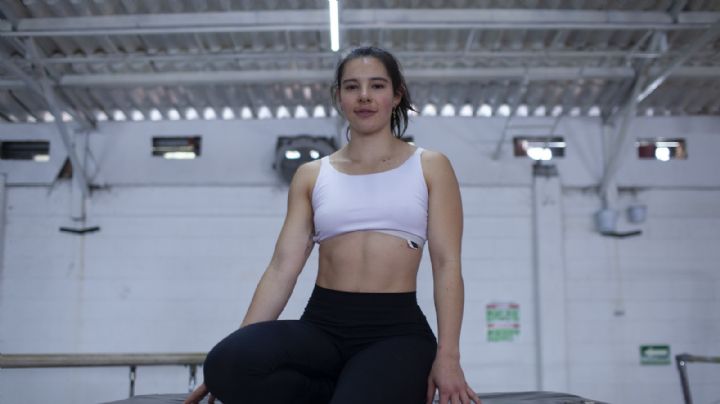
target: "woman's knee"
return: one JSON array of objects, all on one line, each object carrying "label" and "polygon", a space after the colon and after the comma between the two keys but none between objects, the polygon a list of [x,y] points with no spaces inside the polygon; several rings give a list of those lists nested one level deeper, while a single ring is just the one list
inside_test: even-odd
[{"label": "woman's knee", "polygon": [[220,341],[208,352],[203,367],[204,381],[211,393],[220,398],[223,402],[234,403],[244,400],[249,396],[265,377],[271,373],[275,365],[272,356],[268,352],[273,344],[272,337],[274,333],[272,322],[249,325],[233,332]]},{"label": "woman's knee", "polygon": [[254,324],[235,331],[223,339],[214,346],[207,355],[204,366],[205,368],[214,369],[237,374],[239,372],[243,373],[252,371],[257,372],[263,368],[263,363],[269,359],[263,351],[262,347],[270,342],[271,333],[267,335],[262,329],[263,324]]},{"label": "woman's knee", "polygon": [[[328,362],[325,358],[310,353],[316,351],[313,346],[321,343],[319,337],[297,321],[269,321],[249,325],[237,330],[220,341],[207,355],[204,366],[206,374],[228,373],[241,377],[250,378],[257,376],[261,377],[280,367],[289,366],[314,367],[316,362]],[[327,350],[333,347],[329,346]]]}]

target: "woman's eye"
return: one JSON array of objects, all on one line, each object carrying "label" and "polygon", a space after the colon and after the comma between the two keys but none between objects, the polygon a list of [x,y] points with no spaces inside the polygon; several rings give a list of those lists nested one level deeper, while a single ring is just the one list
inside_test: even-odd
[{"label": "woman's eye", "polygon": [[352,85],[348,85],[343,88],[346,90],[352,90],[356,88],[358,86]]}]

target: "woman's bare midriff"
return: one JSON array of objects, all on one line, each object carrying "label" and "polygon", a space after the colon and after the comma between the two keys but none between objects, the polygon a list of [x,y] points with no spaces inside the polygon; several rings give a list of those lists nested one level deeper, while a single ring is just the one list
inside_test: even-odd
[{"label": "woman's bare midriff", "polygon": [[417,274],[422,253],[422,249],[413,249],[408,246],[407,241],[398,237],[377,232],[369,231],[357,231],[339,235],[325,240],[320,244],[319,253],[319,269],[317,279],[317,284],[322,287],[330,289],[355,292],[371,292],[394,293],[415,291]]}]

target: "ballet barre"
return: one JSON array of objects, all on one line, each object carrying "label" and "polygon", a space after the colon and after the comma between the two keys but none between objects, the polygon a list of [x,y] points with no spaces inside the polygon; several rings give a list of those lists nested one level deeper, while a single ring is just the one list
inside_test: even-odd
[{"label": "ballet barre", "polygon": [[134,397],[136,372],[138,366],[189,366],[189,392],[194,388],[197,378],[197,367],[204,362],[206,353],[90,353],[88,354],[0,354],[0,369],[23,368],[57,368],[80,367],[129,367],[129,397]]}]

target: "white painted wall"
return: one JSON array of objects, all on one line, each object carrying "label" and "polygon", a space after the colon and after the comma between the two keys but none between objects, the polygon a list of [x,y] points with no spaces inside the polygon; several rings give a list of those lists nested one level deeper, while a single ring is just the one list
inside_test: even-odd
[{"label": "white painted wall", "polygon": [[[222,121],[176,121],[101,123],[97,133],[90,133],[90,152],[87,163],[90,181],[97,186],[110,185],[276,185],[280,183],[272,168],[276,136],[306,134],[336,136],[339,130],[335,118],[321,119]],[[529,160],[512,157],[512,137],[522,135],[547,135],[553,126],[553,118],[516,118],[509,124],[500,159],[496,160],[489,158],[495,150],[505,124],[505,118],[447,118],[413,117],[407,133],[424,147],[445,152],[451,157],[459,178],[464,185],[530,186]],[[635,160],[635,149],[625,151],[626,161],[618,173],[617,182],[620,187],[676,186],[720,187],[720,176],[708,175],[708,170],[717,166],[715,152],[720,146],[720,137],[716,135],[720,124],[719,118],[637,118],[629,129],[631,137],[688,137],[689,160],[662,163]],[[556,133],[565,137],[568,144],[567,157],[557,162],[565,186],[577,187],[596,186],[602,176],[603,156],[603,137],[599,118],[564,118],[557,126]],[[38,140],[47,139],[51,141],[51,160],[46,163],[0,160],[0,172],[8,174],[8,185],[49,185],[53,182],[67,157],[54,124],[0,124],[0,140]],[[168,161],[151,156],[152,136],[193,135],[203,135],[202,157],[192,161]]]},{"label": "white painted wall", "polygon": [[[644,235],[635,238],[621,239],[606,238],[592,232],[591,214],[600,207],[596,197],[571,188],[565,192],[565,253],[567,285],[569,375],[570,385],[577,392],[614,403],[682,403],[683,399],[677,371],[674,366],[640,366],[639,361],[639,346],[651,344],[671,345],[672,355],[681,353],[720,356],[720,209],[720,190],[682,189],[650,189],[634,194],[621,194],[620,205],[626,206],[639,201],[648,205],[648,219],[643,225],[622,224],[626,228],[641,228]],[[720,397],[720,365],[690,364],[689,371],[693,401],[697,403],[715,403]],[[623,311],[625,315],[614,315],[616,310]]]},{"label": "white painted wall", "polygon": [[[58,227],[69,225],[73,191],[67,181],[53,182],[64,157],[53,125],[0,125],[0,139],[48,138],[55,142],[49,164],[0,161],[0,173],[7,175],[5,245],[0,276],[0,353],[151,352],[206,351],[220,338],[237,327],[271,251],[284,214],[286,190],[271,169],[276,135],[304,134],[334,135],[338,126],[333,119],[163,122],[106,124],[90,136],[90,178],[98,188],[87,203],[87,225],[99,225],[102,231],[81,237],[59,232]],[[567,391],[614,403],[681,402],[681,390],[675,366],[639,366],[639,344],[669,343],[674,351],[720,356],[720,278],[718,248],[720,237],[720,163],[712,152],[720,147],[720,119],[639,119],[630,130],[643,136],[687,137],[690,160],[665,163],[628,160],[619,173],[617,184],[637,190],[619,195],[618,208],[636,199],[649,205],[649,217],[639,238],[616,240],[595,234],[591,216],[600,206],[599,198],[588,188],[597,184],[602,175],[601,131],[597,119],[567,119],[558,124],[558,132],[568,140],[568,158],[557,162],[563,189],[560,211],[565,290],[566,330],[554,330],[567,342]],[[533,283],[532,194],[531,162],[510,157],[511,146],[505,143],[502,159],[490,160],[504,123],[502,119],[452,118],[415,118],[408,133],[423,147],[442,151],[449,155],[461,180],[465,215],[463,259],[467,298],[462,343],[463,362],[468,379],[480,392],[536,390]],[[0,370],[0,403],[93,403],[123,398],[128,393],[127,369]],[[514,342],[490,343],[486,339],[485,304],[498,301],[520,303],[521,333]],[[149,156],[152,135],[203,134],[202,157],[193,161],[167,161]],[[180,392],[187,386],[187,370],[172,368],[140,368],[136,393]],[[690,365],[696,403],[720,398],[717,382],[720,368]],[[282,318],[299,317],[313,284],[317,259],[314,253]],[[419,302],[434,325],[429,261],[426,256],[420,272]],[[513,121],[509,134],[545,134],[552,121],[536,118]],[[625,316],[612,315],[619,306],[625,309]]]}]

